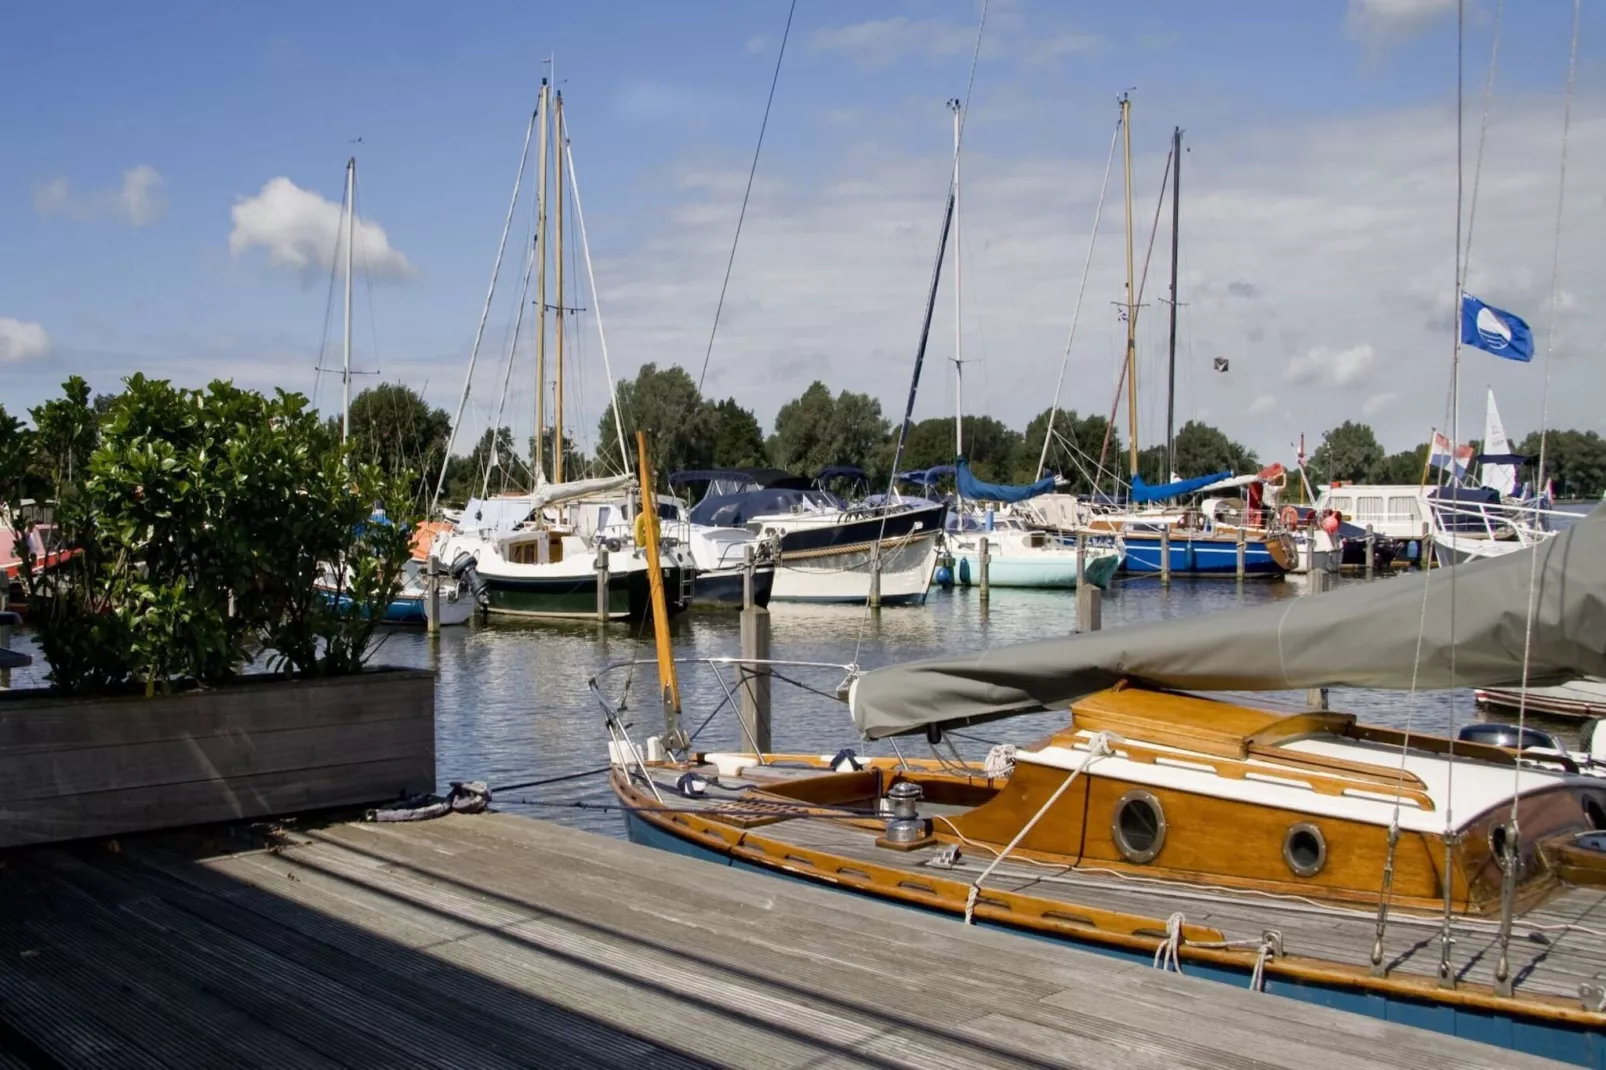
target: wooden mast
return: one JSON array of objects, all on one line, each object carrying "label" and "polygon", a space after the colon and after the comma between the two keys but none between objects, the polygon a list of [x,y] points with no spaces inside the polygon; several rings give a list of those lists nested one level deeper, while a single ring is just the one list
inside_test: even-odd
[{"label": "wooden mast", "polygon": [[538,264],[537,269],[538,309],[537,351],[535,389],[535,425],[532,448],[532,479],[538,483],[545,478],[543,441],[544,421],[546,314],[546,247],[547,239],[546,216],[549,110],[550,89],[547,79],[543,78],[540,99],[540,125],[536,236]]},{"label": "wooden mast", "polygon": [[662,573],[652,471],[647,449],[645,432],[638,430],[636,436],[638,455],[640,489],[645,517],[639,528],[644,534],[644,555],[649,584],[654,637],[665,725],[664,744],[670,751],[686,747],[679,725],[681,705],[676,668],[673,658],[668,620],[667,602]]},{"label": "wooden mast", "polygon": [[1162,474],[1162,482],[1168,482],[1174,478],[1176,472],[1174,442],[1175,379],[1176,359],[1180,204],[1181,128],[1176,126],[1173,135],[1172,203],[1173,207],[1170,294],[1166,447],[1166,472]]},{"label": "wooden mast", "polygon": [[1135,322],[1137,310],[1135,300],[1130,121],[1130,99],[1128,94],[1123,93],[1120,99],[1124,144],[1125,172],[1126,301],[1126,368],[1129,420],[1129,448],[1130,476],[1138,475],[1138,418],[1135,343]]},{"label": "wooden mast", "polygon": [[560,483],[564,480],[563,465],[563,375],[565,354],[564,331],[566,313],[564,294],[564,228],[563,211],[565,195],[564,178],[564,160],[563,97],[560,89],[556,92],[555,113],[553,126],[556,143],[556,200],[555,241],[556,291],[554,429],[552,448],[553,482]]}]

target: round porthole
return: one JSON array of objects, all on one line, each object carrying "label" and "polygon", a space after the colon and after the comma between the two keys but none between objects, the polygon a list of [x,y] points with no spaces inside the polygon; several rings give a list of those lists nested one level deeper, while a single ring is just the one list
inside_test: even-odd
[{"label": "round porthole", "polygon": [[1164,844],[1166,832],[1166,822],[1159,800],[1148,791],[1134,790],[1122,796],[1116,805],[1112,819],[1112,837],[1119,852],[1127,861],[1137,864],[1146,864],[1157,856]]},{"label": "round porthole", "polygon": [[1600,797],[1592,793],[1583,795],[1582,808],[1592,830],[1606,830],[1606,808],[1603,804]]},{"label": "round porthole", "polygon": [[1298,823],[1289,828],[1283,843],[1283,857],[1290,870],[1299,877],[1308,878],[1318,874],[1325,864],[1326,856],[1325,837],[1316,825],[1305,823]]}]

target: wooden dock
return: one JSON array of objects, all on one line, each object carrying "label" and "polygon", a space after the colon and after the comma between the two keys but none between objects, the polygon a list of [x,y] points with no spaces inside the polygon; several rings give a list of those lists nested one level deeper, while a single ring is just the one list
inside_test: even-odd
[{"label": "wooden dock", "polygon": [[1474,1068],[1557,1066],[1544,1060],[1065,948],[822,889],[688,859],[518,816],[488,814],[407,825],[345,823],[177,833],[0,855],[0,1066],[93,1067],[237,1066],[308,1067],[1055,1067]]}]

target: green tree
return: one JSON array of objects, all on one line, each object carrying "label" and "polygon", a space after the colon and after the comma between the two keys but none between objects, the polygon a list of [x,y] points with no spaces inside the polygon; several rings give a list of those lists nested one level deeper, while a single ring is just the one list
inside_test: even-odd
[{"label": "green tree", "polygon": [[713,464],[724,467],[743,467],[762,466],[768,463],[767,452],[762,428],[752,412],[744,408],[732,397],[718,403],[715,407],[716,428]]},{"label": "green tree", "polygon": [[[1557,496],[1567,498],[1599,498],[1606,489],[1606,440],[1594,431],[1552,430],[1545,437],[1545,476],[1555,484]],[[1524,478],[1530,481],[1538,479],[1537,468],[1540,451],[1540,433],[1532,432],[1523,439],[1516,452],[1533,459],[1524,469]]]},{"label": "green tree", "polygon": [[29,477],[33,450],[32,433],[21,420],[9,415],[2,404],[0,407],[0,506],[17,506],[21,499],[34,497]]},{"label": "green tree", "polygon": [[[1045,472],[1059,472],[1070,484],[1073,492],[1085,494],[1093,490],[1101,451],[1106,454],[1106,465],[1102,477],[1098,479],[1098,488],[1108,493],[1116,491],[1118,470],[1124,476],[1125,450],[1119,432],[1110,428],[1108,420],[1099,414],[1080,418],[1075,411],[1056,410],[1054,420],[1054,434],[1049,443]],[[1050,412],[1046,408],[1027,425],[1015,472],[1015,482],[1034,481]]]},{"label": "green tree", "polygon": [[[995,482],[1013,481],[1022,436],[992,417],[966,415],[964,419],[964,451],[973,472],[979,479]],[[920,469],[955,463],[954,421],[952,417],[939,417],[920,421],[910,430],[901,465],[903,470]],[[886,461],[877,464],[878,469],[890,464],[890,443],[882,448]]]},{"label": "green tree", "polygon": [[693,378],[679,365],[660,370],[654,363],[642,365],[633,381],[620,383],[617,392],[617,406],[624,414],[623,426],[628,457],[620,458],[614,405],[605,412],[598,429],[598,469],[626,473],[636,469],[634,434],[645,430],[655,471],[662,476],[680,470],[705,468],[713,464],[718,433],[716,409],[702,398]]},{"label": "green tree", "polygon": [[521,457],[516,453],[511,428],[504,426],[495,430],[487,428],[467,456],[454,456],[448,465],[444,497],[448,500],[460,504],[481,494],[483,489],[493,494],[525,492],[529,489],[527,457]]},{"label": "green tree", "polygon": [[1387,455],[1375,467],[1370,478],[1371,482],[1383,484],[1417,485],[1422,482],[1429,446],[1425,441],[1414,448]]},{"label": "green tree", "polygon": [[419,393],[400,383],[383,383],[363,391],[351,400],[349,414],[351,453],[356,457],[378,465],[388,474],[429,482],[430,489],[444,454],[451,427],[450,418],[444,410],[430,407]]},{"label": "green tree", "polygon": [[[590,468],[589,461],[578,448],[573,438],[565,433],[564,440],[563,471],[563,481],[570,481],[587,477]],[[556,474],[553,465],[555,428],[548,427],[543,430],[542,440],[544,469],[550,478]],[[534,440],[532,435],[526,442],[527,451],[526,456],[533,452]]]},{"label": "green tree", "polygon": [[1370,482],[1380,469],[1385,459],[1385,453],[1370,426],[1364,423],[1346,421],[1341,425],[1326,432],[1321,443],[1311,456],[1308,465],[1313,483],[1325,483],[1335,481]]},{"label": "green tree", "polygon": [[767,444],[771,462],[780,468],[807,474],[831,464],[848,464],[867,469],[879,482],[889,473],[882,471],[890,460],[890,453],[883,459],[882,447],[888,438],[890,424],[882,413],[879,402],[865,394],[843,391],[833,399],[827,386],[816,380],[799,397],[785,403],[776,415],[775,432]]},{"label": "green tree", "polygon": [[34,496],[55,499],[69,495],[83,476],[83,467],[100,440],[100,418],[91,406],[89,384],[81,377],[73,374],[62,385],[63,398],[50,400],[30,410],[35,429],[30,437],[32,456],[29,472]]},{"label": "green tree", "polygon": [[1217,472],[1229,470],[1237,474],[1248,474],[1258,470],[1261,466],[1255,453],[1237,442],[1230,439],[1219,429],[1191,419],[1176,433],[1174,441],[1177,476],[1183,480]]}]

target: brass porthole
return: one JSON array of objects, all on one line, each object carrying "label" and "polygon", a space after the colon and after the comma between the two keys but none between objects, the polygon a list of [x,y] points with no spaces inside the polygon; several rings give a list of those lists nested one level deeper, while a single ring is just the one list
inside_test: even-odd
[{"label": "brass porthole", "polygon": [[1157,856],[1164,845],[1166,834],[1166,822],[1162,806],[1154,795],[1145,790],[1133,790],[1128,792],[1119,799],[1112,815],[1111,832],[1114,843],[1123,858],[1134,864],[1147,864]]},{"label": "brass porthole", "polygon": [[1290,870],[1299,877],[1307,878],[1317,875],[1325,865],[1326,855],[1325,837],[1316,825],[1308,823],[1296,823],[1288,829],[1283,842],[1283,858]]}]

